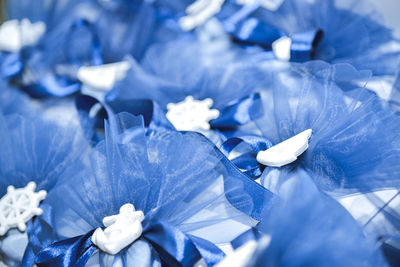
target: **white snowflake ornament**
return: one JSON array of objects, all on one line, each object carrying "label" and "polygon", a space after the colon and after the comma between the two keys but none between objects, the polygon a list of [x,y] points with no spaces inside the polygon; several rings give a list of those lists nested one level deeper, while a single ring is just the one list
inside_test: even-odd
[{"label": "white snowflake ornament", "polygon": [[42,209],[38,207],[40,202],[45,199],[47,194],[45,190],[42,190],[36,193],[35,192],[36,186],[36,182],[29,182],[26,187],[15,189],[14,186],[8,186],[6,195],[3,196],[0,200],[0,236],[5,235],[9,229],[13,228],[17,228],[21,231],[26,231],[26,223],[35,216],[40,215],[44,212]]},{"label": "white snowflake ornament", "polygon": [[202,100],[196,100],[191,96],[187,96],[184,100],[178,103],[170,103],[166,106],[168,111],[166,115],[167,118],[173,125],[178,131],[196,131],[200,132],[209,130],[210,126],[209,122],[213,119],[215,119],[219,116],[220,112],[215,109],[211,109],[213,104],[213,100],[209,98]]}]

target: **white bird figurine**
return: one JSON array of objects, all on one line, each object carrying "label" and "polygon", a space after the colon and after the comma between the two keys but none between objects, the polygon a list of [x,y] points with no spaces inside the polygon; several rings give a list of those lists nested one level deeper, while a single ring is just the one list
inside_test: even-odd
[{"label": "white bird figurine", "polygon": [[312,134],[312,129],[308,129],[276,145],[264,151],[260,151],[257,155],[257,161],[262,164],[267,166],[276,167],[281,167],[285,165],[289,164],[295,161],[302,153],[306,151],[309,145],[308,142]]},{"label": "white bird figurine", "polygon": [[84,66],[80,67],[77,74],[77,78],[84,84],[88,86],[93,89],[100,91],[107,91],[111,90],[115,83],[115,82],[125,79],[127,71],[132,67],[129,61],[122,61],[113,63],[100,65],[96,66]]}]

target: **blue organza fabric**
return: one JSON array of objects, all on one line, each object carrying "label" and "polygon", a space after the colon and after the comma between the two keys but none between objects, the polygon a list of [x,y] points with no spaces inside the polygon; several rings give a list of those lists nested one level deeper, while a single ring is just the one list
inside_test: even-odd
[{"label": "blue organza fabric", "polygon": [[[399,49],[392,45],[398,42],[393,35],[392,30],[382,24],[383,19],[374,6],[367,1],[347,0],[321,0],[313,1],[291,0],[285,0],[277,11],[272,11],[265,8],[257,8],[255,12],[251,13],[251,17],[256,19],[274,29],[278,32],[282,32],[288,36],[298,33],[303,33],[308,31],[319,30],[323,30],[323,36],[319,43],[312,52],[313,58],[326,61],[332,63],[349,63],[353,65],[358,69],[369,69],[373,71],[374,75],[394,75],[399,59]],[[220,16],[222,21],[232,16],[232,10],[237,10],[241,7],[229,2],[226,7],[227,12],[222,11]]]},{"label": "blue organza fabric", "polygon": [[[5,196],[10,185],[20,189],[32,181],[37,184],[36,191],[45,190],[48,196],[38,204],[44,213],[26,221],[26,232],[15,227],[0,237],[0,262],[11,266],[38,267],[61,266],[215,266],[248,238],[256,240],[257,247],[247,266],[398,266],[400,250],[400,166],[400,119],[398,115],[400,99],[400,43],[368,0],[283,0],[276,10],[268,9],[266,1],[216,0],[29,0],[10,0],[5,3],[5,18],[20,22],[1,26],[0,77],[0,196]],[[141,236],[114,255],[108,254],[92,241],[93,232],[99,227],[104,229],[103,218],[119,213],[121,206],[128,203],[144,213]],[[281,167],[264,166],[257,161],[257,154],[308,129],[312,130],[308,148],[293,162]],[[190,95],[195,100],[211,99],[215,115],[186,117],[190,112],[171,112]],[[39,37],[22,34],[36,22],[45,23],[45,32]],[[195,132],[181,130],[173,115],[180,119],[190,121]],[[1,198],[0,223],[7,219],[8,204]],[[193,18],[194,29],[184,28],[186,18]],[[6,43],[10,29],[15,31],[8,48]]]},{"label": "blue organza fabric", "polygon": [[387,266],[381,253],[376,247],[373,241],[366,238],[363,233],[361,228],[345,209],[333,199],[318,190],[310,176],[305,171],[299,171],[296,175],[285,173],[285,181],[280,190],[279,195],[270,209],[265,212],[265,219],[261,221],[257,228],[260,232],[271,237],[268,246],[259,246],[248,266]]},{"label": "blue organza fabric", "polygon": [[[231,170],[226,166],[231,166],[221,153],[204,137],[196,133],[181,133],[173,131],[154,132],[146,137],[142,118],[133,116],[127,113],[122,113],[115,117],[111,117],[106,126],[106,137],[90,155],[90,163],[84,168],[75,165],[75,173],[50,192],[43,204],[52,206],[32,224],[40,231],[31,241],[25,260],[31,259],[54,241],[85,234],[94,229],[102,226],[102,219],[106,216],[117,214],[121,206],[131,202],[137,210],[142,210],[145,215],[144,225],[157,221],[167,223],[187,234],[192,234],[217,243],[229,242],[240,232],[220,231],[228,221],[239,222],[246,227],[253,226],[256,222],[253,218],[259,219],[263,203],[272,197],[271,193],[257,185],[257,192],[245,188],[246,181],[251,181],[237,170]],[[88,263],[103,266],[113,266],[138,264],[138,266],[157,266],[166,259],[156,252],[155,248],[146,238],[141,238],[114,256],[102,252],[94,253]]]},{"label": "blue organza fabric", "polygon": [[256,122],[263,135],[275,144],[287,139],[307,129],[313,130],[307,151],[293,164],[286,168],[304,168],[312,174],[311,176],[322,189],[329,191],[343,191],[352,190],[369,191],[399,186],[399,171],[397,163],[399,156],[399,144],[398,140],[399,124],[399,119],[393,112],[387,103],[379,99],[376,95],[365,89],[342,90],[341,85],[345,87],[351,85],[348,81],[350,67],[346,65],[331,65],[316,61],[294,66],[288,70],[277,73],[273,82],[267,85],[263,98],[264,116]]},{"label": "blue organza fabric", "polygon": [[[6,195],[8,185],[12,185],[16,188],[24,187],[31,181],[35,182],[37,186],[36,190],[45,190],[49,192],[55,187],[62,174],[67,172],[70,165],[79,158],[84,160],[86,152],[89,146],[82,134],[73,125],[67,126],[63,126],[37,118],[26,118],[16,114],[4,116],[0,114],[0,134],[2,142],[2,148],[0,152],[0,196]],[[26,233],[22,233],[15,229],[11,229],[6,235],[1,238],[0,245],[0,252],[3,259],[11,266],[18,266],[21,262],[27,241]]]}]

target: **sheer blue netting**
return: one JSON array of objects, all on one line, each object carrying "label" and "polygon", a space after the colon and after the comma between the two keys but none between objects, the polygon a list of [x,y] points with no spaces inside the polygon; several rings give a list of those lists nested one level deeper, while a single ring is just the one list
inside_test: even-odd
[{"label": "sheer blue netting", "polygon": [[266,247],[259,246],[249,266],[386,266],[385,261],[373,241],[366,238],[361,228],[346,210],[333,199],[318,190],[310,176],[303,170],[294,175],[286,172],[284,176],[285,181],[280,190],[279,195],[270,209],[264,213],[265,219],[256,227],[263,233],[270,236],[270,244]]},{"label": "sheer blue netting", "polygon": [[[356,89],[344,91],[339,87],[348,73],[342,69],[342,65],[331,65],[320,62],[311,62],[301,65],[294,65],[290,70],[277,73],[273,82],[268,85],[269,89],[265,90],[263,99],[265,111],[263,118],[256,121],[263,135],[275,143],[285,140],[309,128],[313,130],[308,150],[291,167],[301,166],[311,172],[313,177],[321,188],[330,191],[352,189],[364,191],[371,191],[382,188],[399,186],[399,169],[396,163],[400,158],[398,137],[399,129],[399,118],[394,114],[386,102],[381,101],[376,95],[364,89]],[[344,70],[349,70],[348,66],[344,65]]]},{"label": "sheer blue netting", "polygon": [[[253,196],[246,189],[242,179],[237,178],[240,173],[228,169],[223,163],[223,157],[207,139],[196,133],[181,133],[173,131],[154,132],[146,137],[142,119],[123,112],[114,121],[113,116],[106,126],[106,139],[97,146],[90,157],[90,164],[85,168],[76,167],[74,175],[68,177],[63,183],[50,193],[44,202],[52,207],[45,216],[50,215],[54,220],[51,233],[40,237],[45,245],[49,240],[60,239],[85,234],[94,228],[102,226],[102,219],[106,216],[117,214],[121,206],[127,203],[133,203],[136,209],[144,212],[145,218],[144,224],[156,220],[168,222],[184,232],[194,234],[217,243],[228,242],[257,221],[239,210],[239,209],[250,214],[257,209],[254,198],[262,198],[269,199],[271,195],[265,190],[265,195]],[[137,261],[143,261],[148,265],[157,263],[159,259],[146,241],[141,239],[113,257],[102,252],[95,254],[91,260],[104,266],[121,260],[126,267]],[[221,231],[226,223],[234,223],[241,226],[229,231]],[[236,203],[234,208],[231,203]]]},{"label": "sheer blue netting", "polygon": [[[45,190],[49,192],[54,188],[63,173],[68,173],[69,166],[79,158],[84,161],[89,146],[79,130],[74,125],[66,126],[61,126],[57,124],[37,118],[27,118],[14,114],[15,115],[0,116],[0,134],[2,142],[2,148],[0,152],[0,195],[3,196],[6,192],[9,184],[17,188],[25,187],[29,182],[34,181],[37,185],[37,190]],[[25,246],[27,242],[26,234],[15,229],[8,232],[8,234],[2,237],[0,245],[1,253],[3,258],[9,265],[20,264]]]},{"label": "sheer blue netting", "polygon": [[347,0],[320,0],[314,1],[292,0],[285,0],[277,11],[272,11],[262,8],[257,9],[253,16],[268,24],[273,26],[287,34],[292,34],[306,31],[319,29],[323,30],[323,39],[314,52],[315,59],[324,60],[333,63],[349,63],[360,69],[371,69],[375,75],[393,75],[400,59],[400,54],[396,46],[392,46],[397,40],[393,37],[392,30],[384,26],[382,17],[375,7],[369,1]]}]

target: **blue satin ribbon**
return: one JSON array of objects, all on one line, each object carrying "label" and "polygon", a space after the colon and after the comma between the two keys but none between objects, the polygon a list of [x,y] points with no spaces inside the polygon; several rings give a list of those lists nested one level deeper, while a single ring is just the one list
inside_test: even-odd
[{"label": "blue satin ribbon", "polygon": [[303,62],[308,61],[314,58],[314,50],[320,42],[323,36],[322,30],[314,30],[297,33],[290,35],[288,35],[284,32],[270,25],[264,23],[254,17],[249,17],[262,3],[262,1],[256,1],[250,5],[245,5],[235,13],[223,22],[226,31],[231,34],[233,41],[244,46],[259,46],[266,50],[272,50],[272,46],[273,42],[284,36],[290,37],[292,41],[290,52],[291,57],[290,60],[294,62]]},{"label": "blue satin ribbon", "polygon": [[257,153],[266,150],[274,145],[267,139],[263,137],[253,136],[243,136],[241,137],[233,137],[228,139],[222,144],[220,148],[223,153],[228,157],[230,153],[234,150],[234,148],[243,143],[250,147],[251,151],[243,154],[233,159],[232,162],[235,166],[242,170],[245,170],[244,173],[253,179],[259,178],[262,174],[265,168],[265,166],[259,163],[256,159]]},{"label": "blue satin ribbon", "polygon": [[63,97],[74,93],[80,90],[81,84],[75,81],[71,81],[71,80],[65,77],[61,77],[57,76],[51,74],[43,77],[38,81],[31,85],[24,86],[24,90],[32,96],[38,98],[50,96]]},{"label": "blue satin ribbon", "polygon": [[[225,196],[232,206],[256,220],[261,221],[264,205],[270,201],[274,195],[264,187],[253,181],[252,177],[245,174],[227,158],[221,150],[213,144],[215,153],[218,155],[223,166],[220,170],[224,178],[224,186]],[[211,143],[206,137],[199,133],[197,133],[204,141]]]},{"label": "blue satin ribbon", "polygon": [[259,93],[255,93],[243,98],[242,98],[222,109],[218,118],[210,121],[210,126],[215,129],[219,129],[222,130],[235,128],[235,127],[246,124],[256,119],[261,117],[263,114],[263,108],[261,98]]},{"label": "blue satin ribbon", "polygon": [[256,228],[252,228],[247,231],[243,233],[237,237],[232,241],[231,242],[232,247],[235,249],[236,249],[243,245],[249,241],[255,241],[259,240],[262,236],[262,232],[261,234]]},{"label": "blue satin ribbon", "polygon": [[323,34],[322,30],[313,30],[300,33],[296,33],[290,36],[292,40],[291,49],[291,61],[296,62],[305,62],[314,59],[314,51],[317,46],[323,38]]},{"label": "blue satin ribbon", "polygon": [[[142,238],[148,241],[155,250],[160,258],[164,266],[176,266],[191,267],[198,261],[203,258],[208,265],[211,266],[219,262],[224,257],[224,253],[213,244],[206,240],[186,234],[181,231],[169,223],[158,221],[154,222],[144,222]],[[56,242],[41,250],[35,257],[35,262],[38,267],[48,267],[52,266],[73,267],[84,266],[91,256],[97,249],[91,240],[94,230],[93,230],[84,235],[71,238]]]},{"label": "blue satin ribbon", "polygon": [[314,30],[303,32],[293,34],[289,36],[282,31],[261,22],[255,18],[248,18],[238,24],[236,29],[232,34],[233,40],[237,43],[247,46],[252,46],[256,45],[261,47],[266,50],[272,50],[272,46],[273,42],[284,36],[290,37],[292,41],[290,49],[290,54],[291,56],[290,61],[297,62],[305,62],[314,59],[314,51],[321,40],[324,33],[320,30]]},{"label": "blue satin ribbon", "polygon": [[1,67],[0,65],[1,71],[1,76],[4,78],[8,78],[14,76],[18,74],[22,71],[23,67],[23,64],[21,58],[21,54],[16,52],[17,53],[0,52],[0,57]]},{"label": "blue satin ribbon", "polygon": [[103,60],[100,41],[99,37],[94,26],[86,19],[76,19],[70,29],[66,39],[64,50],[66,53],[68,60],[73,63],[77,66],[83,66],[82,62],[70,51],[70,44],[69,40],[71,40],[74,32],[80,29],[87,29],[90,33],[92,40],[92,46],[91,53],[92,51],[91,60],[91,65],[103,65]]}]

